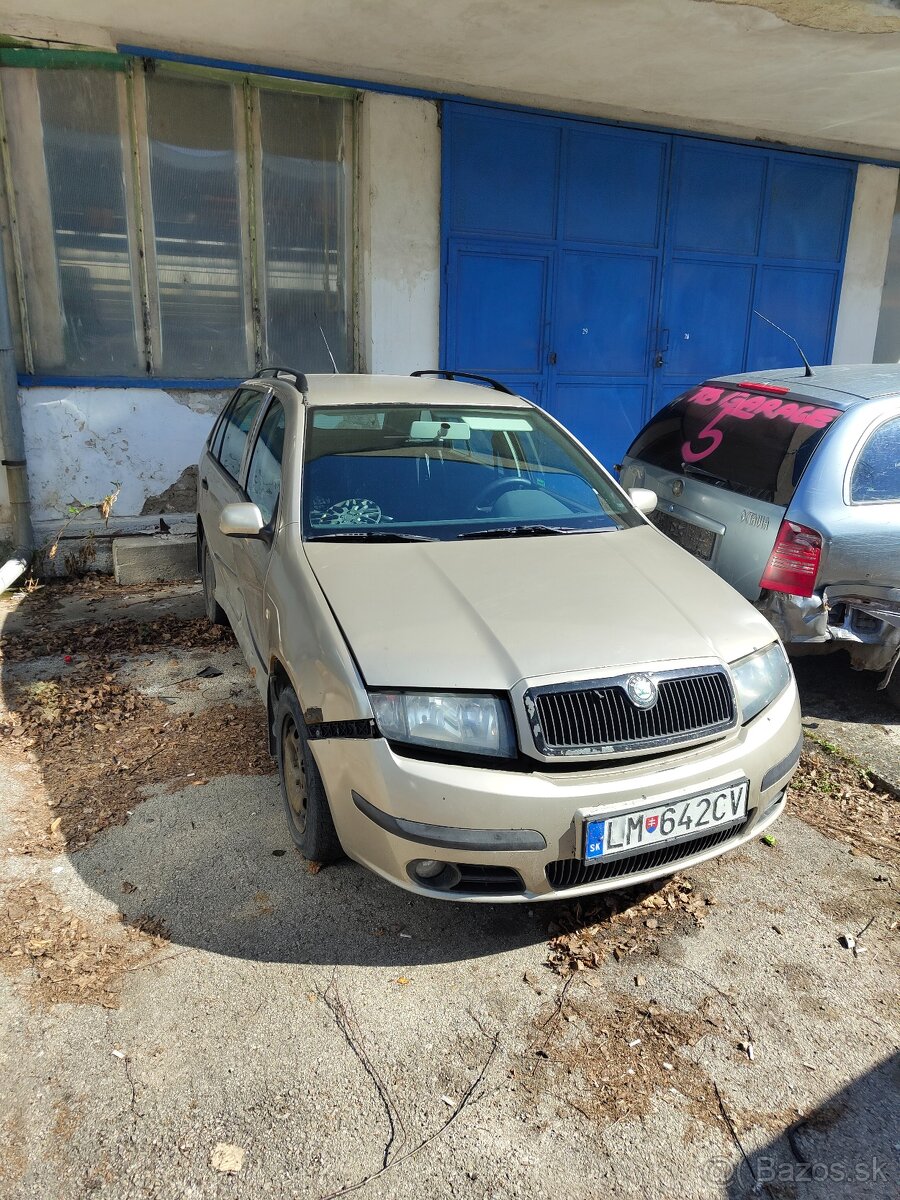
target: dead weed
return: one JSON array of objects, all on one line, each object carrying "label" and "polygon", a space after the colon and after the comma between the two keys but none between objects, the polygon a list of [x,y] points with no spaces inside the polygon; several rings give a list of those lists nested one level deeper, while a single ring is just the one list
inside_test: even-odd
[{"label": "dead weed", "polygon": [[716,1030],[717,1024],[703,1004],[692,1013],[667,1010],[654,1001],[644,1002],[622,993],[611,993],[606,1003],[596,1004],[596,994],[572,998],[570,991],[559,1005],[535,1018],[535,1034],[529,1051],[535,1061],[530,1073],[518,1073],[520,1085],[540,1091],[550,1089],[561,1101],[595,1123],[642,1116],[648,1113],[656,1096],[662,1094],[686,1103],[691,1114],[706,1120],[714,1117],[717,1107],[713,1082],[701,1065],[685,1052],[696,1045],[705,1035]]},{"label": "dead weed", "polygon": [[900,818],[900,800],[875,784],[866,771],[855,763],[823,746],[813,745],[804,751],[789,790],[788,806],[794,814],[830,837],[848,844],[852,852],[869,855],[878,860],[895,866],[900,864],[900,836],[897,831]]},{"label": "dead weed", "polygon": [[167,945],[166,938],[149,916],[126,923],[111,918],[99,925],[80,916],[43,882],[36,881],[15,885],[0,902],[0,963],[6,972],[14,976],[29,968],[32,974],[31,995],[35,1002],[45,1005],[60,1003],[93,1004],[108,1008],[117,1008],[125,974],[149,962],[152,953]]},{"label": "dead weed", "polygon": [[661,938],[705,925],[707,909],[716,904],[715,897],[699,894],[690,880],[677,876],[639,888],[603,893],[563,910],[549,928],[551,936],[548,966],[563,976],[597,967],[610,955],[617,961],[638,953],[656,953]]},{"label": "dead weed", "polygon": [[274,765],[268,751],[265,712],[259,705],[219,704],[196,714],[170,715],[162,702],[148,699],[124,686],[105,680],[86,689],[72,713],[65,706],[54,721],[52,715],[60,706],[39,699],[37,712],[28,706],[14,715],[19,742],[33,750],[43,778],[43,799],[35,796],[25,809],[12,815],[19,832],[10,845],[11,852],[38,856],[82,849],[102,830],[124,823],[151,786],[165,784],[180,787],[205,783],[209,778],[226,774],[261,775],[273,773]]},{"label": "dead weed", "polygon": [[226,648],[236,645],[233,634],[226,628],[211,625],[206,618],[183,618],[167,614],[149,621],[136,621],[126,618],[102,622],[81,622],[70,625],[30,621],[28,634],[12,634],[0,639],[0,658],[12,662],[60,655],[90,663],[113,656],[124,656],[156,652],[165,646],[189,649]]}]

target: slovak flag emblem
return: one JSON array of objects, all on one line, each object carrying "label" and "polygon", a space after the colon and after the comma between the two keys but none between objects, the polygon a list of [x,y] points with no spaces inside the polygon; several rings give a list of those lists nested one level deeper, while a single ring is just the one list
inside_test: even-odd
[{"label": "slovak flag emblem", "polygon": [[651,833],[655,832],[658,826],[659,819],[656,815],[646,817],[645,821],[645,825],[648,832]]}]

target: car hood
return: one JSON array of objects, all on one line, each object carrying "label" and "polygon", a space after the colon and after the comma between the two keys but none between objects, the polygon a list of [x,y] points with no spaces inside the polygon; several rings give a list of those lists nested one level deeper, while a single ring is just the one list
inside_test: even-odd
[{"label": "car hood", "polygon": [[729,662],[773,641],[776,635],[769,623],[715,574],[649,526],[605,533],[427,543],[305,543],[304,550],[368,686],[506,691],[522,679],[587,672],[602,673],[656,662],[715,657]]}]

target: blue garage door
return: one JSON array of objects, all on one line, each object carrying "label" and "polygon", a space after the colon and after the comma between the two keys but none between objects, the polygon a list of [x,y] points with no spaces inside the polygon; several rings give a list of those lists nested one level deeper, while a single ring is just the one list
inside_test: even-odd
[{"label": "blue garage door", "polygon": [[607,463],[616,461],[641,425],[670,398],[707,375],[791,364],[796,360],[789,342],[752,315],[754,307],[796,335],[812,361],[827,362],[830,355],[855,171],[853,164],[677,136],[609,128],[583,121],[523,115],[462,104],[446,104],[444,112],[443,190],[444,248],[441,366],[491,374],[552,412]]}]

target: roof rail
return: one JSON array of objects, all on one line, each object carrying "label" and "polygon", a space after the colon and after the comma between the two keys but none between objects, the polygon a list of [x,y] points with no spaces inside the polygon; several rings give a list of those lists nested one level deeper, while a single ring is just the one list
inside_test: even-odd
[{"label": "roof rail", "polygon": [[453,380],[457,379],[468,380],[473,380],[490,385],[492,389],[508,395],[517,395],[503,383],[486,376],[463,371],[449,370],[416,370],[410,373],[412,377],[435,376]]},{"label": "roof rail", "polygon": [[267,367],[259,369],[253,376],[254,379],[264,379],[268,378],[279,379],[284,379],[294,383],[297,388],[303,393],[307,393],[309,389],[306,375],[283,367]]}]

